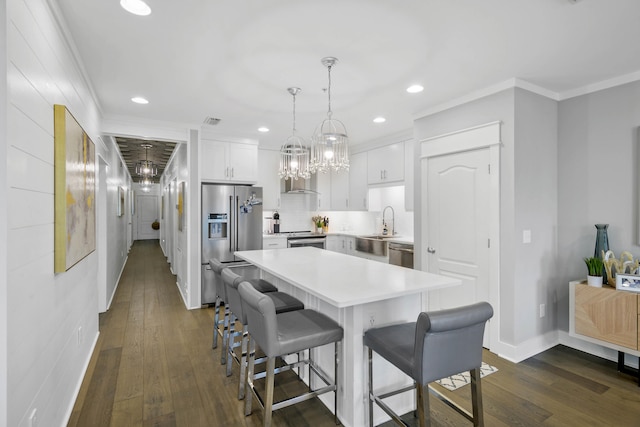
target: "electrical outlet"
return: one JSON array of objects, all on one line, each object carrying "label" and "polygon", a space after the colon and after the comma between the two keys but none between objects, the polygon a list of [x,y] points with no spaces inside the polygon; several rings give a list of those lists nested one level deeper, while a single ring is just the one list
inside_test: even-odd
[{"label": "electrical outlet", "polygon": [[539,317],[541,318],[545,317],[546,311],[546,306],[543,302],[543,304],[540,304],[539,309]]},{"label": "electrical outlet", "polygon": [[29,427],[37,427],[38,425],[38,419],[37,412],[37,408],[34,408],[29,416],[28,421],[28,423]]}]

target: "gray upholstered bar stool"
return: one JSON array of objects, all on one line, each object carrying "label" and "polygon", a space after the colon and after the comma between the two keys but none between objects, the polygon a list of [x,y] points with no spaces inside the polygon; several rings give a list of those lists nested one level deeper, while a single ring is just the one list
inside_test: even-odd
[{"label": "gray upholstered bar stool", "polygon": [[[222,277],[226,290],[227,301],[232,314],[228,331],[229,336],[226,355],[227,359],[226,366],[226,372],[227,376],[231,376],[231,361],[232,359],[239,363],[240,368],[238,398],[240,399],[244,398],[245,382],[245,377],[247,365],[247,352],[248,334],[247,319],[239,292],[238,287],[241,282],[245,281],[251,285],[253,289],[265,295],[274,302],[276,313],[281,313],[304,309],[304,304],[299,300],[294,297],[283,292],[261,292],[250,282],[229,269],[229,268],[222,269]],[[243,326],[242,331],[235,331],[235,319],[241,322]],[[237,359],[234,349],[241,346],[241,357]],[[241,342],[236,342],[237,336],[242,336]]]},{"label": "gray upholstered bar stool", "polygon": [[[229,310],[225,308],[223,319],[220,318],[220,307],[222,303],[228,304],[226,294],[226,289],[221,275],[222,270],[229,266],[221,262],[215,258],[209,259],[209,264],[214,273],[218,277],[215,281],[216,291],[216,297],[213,330],[213,341],[212,348],[217,348],[218,334],[222,335],[223,341],[221,355],[221,364],[225,364],[227,360],[226,353],[227,343],[229,336],[228,332],[229,324]],[[250,279],[249,282],[258,290],[263,293],[272,292],[279,290],[273,285],[267,281],[262,279]],[[220,332],[220,326],[222,326],[222,332]]]},{"label": "gray upholstered bar stool", "polygon": [[[369,425],[373,427],[373,403],[377,403],[398,425],[408,425],[384,403],[382,399],[416,388],[418,420],[421,427],[431,426],[428,390],[477,426],[484,426],[481,394],[480,369],[482,362],[482,346],[485,324],[494,315],[490,303],[482,302],[462,307],[426,313],[420,313],[416,322],[371,329],[364,333],[364,345],[368,346],[369,384]],[[376,396],[373,389],[372,366],[372,354],[373,350],[414,380],[416,385]],[[429,382],[470,370],[473,415],[429,386]]]},{"label": "gray upholstered bar stool", "polygon": [[[277,314],[273,300],[266,295],[255,291],[248,283],[242,282],[239,286],[239,291],[248,320],[250,351],[246,383],[249,389],[245,401],[245,415],[250,415],[252,411],[252,395],[260,403],[264,410],[263,418],[265,427],[270,426],[273,411],[307,400],[324,393],[334,391],[334,418],[337,425],[338,399],[338,343],[343,340],[344,331],[334,320],[314,310],[306,309]],[[290,365],[309,364],[309,384],[311,384],[311,370],[315,373],[327,386],[275,403],[273,403],[275,363],[277,357],[293,354],[298,354],[302,351],[334,343],[334,382],[330,381],[313,361],[310,352],[308,359]],[[255,350],[257,344],[267,356],[266,371],[265,396],[262,400],[254,387],[254,380]]]}]

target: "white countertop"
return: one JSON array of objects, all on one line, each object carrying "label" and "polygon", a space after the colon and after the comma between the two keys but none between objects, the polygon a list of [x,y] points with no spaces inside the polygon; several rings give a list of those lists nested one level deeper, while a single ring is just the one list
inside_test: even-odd
[{"label": "white countertop", "polygon": [[339,308],[352,306],[371,302],[387,300],[393,298],[462,284],[460,280],[444,276],[378,262],[312,247],[243,251],[234,253],[239,257],[282,279]]}]

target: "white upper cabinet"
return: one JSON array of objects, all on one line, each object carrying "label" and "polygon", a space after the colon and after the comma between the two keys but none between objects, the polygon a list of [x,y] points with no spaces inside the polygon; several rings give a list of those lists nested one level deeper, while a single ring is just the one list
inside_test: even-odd
[{"label": "white upper cabinet", "polygon": [[317,199],[316,210],[331,210],[331,173],[329,172],[325,173],[319,172],[315,174],[316,176],[316,183]]},{"label": "white upper cabinet", "polygon": [[202,155],[200,161],[202,180],[207,181],[249,183],[255,183],[258,178],[258,146],[254,144],[239,143],[205,139],[201,139],[201,151]]},{"label": "white upper cabinet", "polygon": [[404,142],[400,142],[368,151],[368,184],[383,184],[396,182],[404,180],[404,165],[405,161],[404,150]]},{"label": "white upper cabinet", "polygon": [[350,159],[349,182],[349,210],[354,211],[364,211],[368,210],[368,197],[367,166],[367,155],[366,151],[361,153],[353,154]]},{"label": "white upper cabinet", "polygon": [[343,171],[337,172],[331,171],[331,210],[338,211],[342,211],[349,210],[350,201],[349,196],[350,176],[350,172]]},{"label": "white upper cabinet", "polygon": [[278,175],[280,156],[279,151],[273,150],[266,150],[260,149],[258,152],[259,163],[258,174],[258,180],[257,185],[263,187],[263,206],[264,210],[273,210],[280,209],[281,197],[281,181]]}]

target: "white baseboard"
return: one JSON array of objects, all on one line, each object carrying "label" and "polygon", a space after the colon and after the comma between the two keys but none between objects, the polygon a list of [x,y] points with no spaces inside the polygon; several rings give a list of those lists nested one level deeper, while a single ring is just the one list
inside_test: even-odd
[{"label": "white baseboard", "polygon": [[79,379],[73,394],[73,398],[71,401],[64,418],[65,421],[61,424],[61,427],[65,427],[69,424],[70,418],[81,388],[84,379],[87,373],[88,368],[92,357],[95,350],[100,333],[100,331],[98,331],[94,339],[91,349],[85,362],[82,370],[82,374]]},{"label": "white baseboard", "polygon": [[128,256],[127,256],[123,264],[117,279],[116,282],[114,289],[111,295],[107,304],[105,312],[109,310],[116,292],[122,275],[126,266],[126,264],[128,260]]},{"label": "white baseboard", "polygon": [[498,348],[492,348],[491,351],[497,354],[501,357],[514,363],[518,363],[526,359],[549,349],[560,343],[558,331],[550,331],[543,335],[537,336],[531,339],[517,345],[508,344],[503,342],[499,344]]}]

